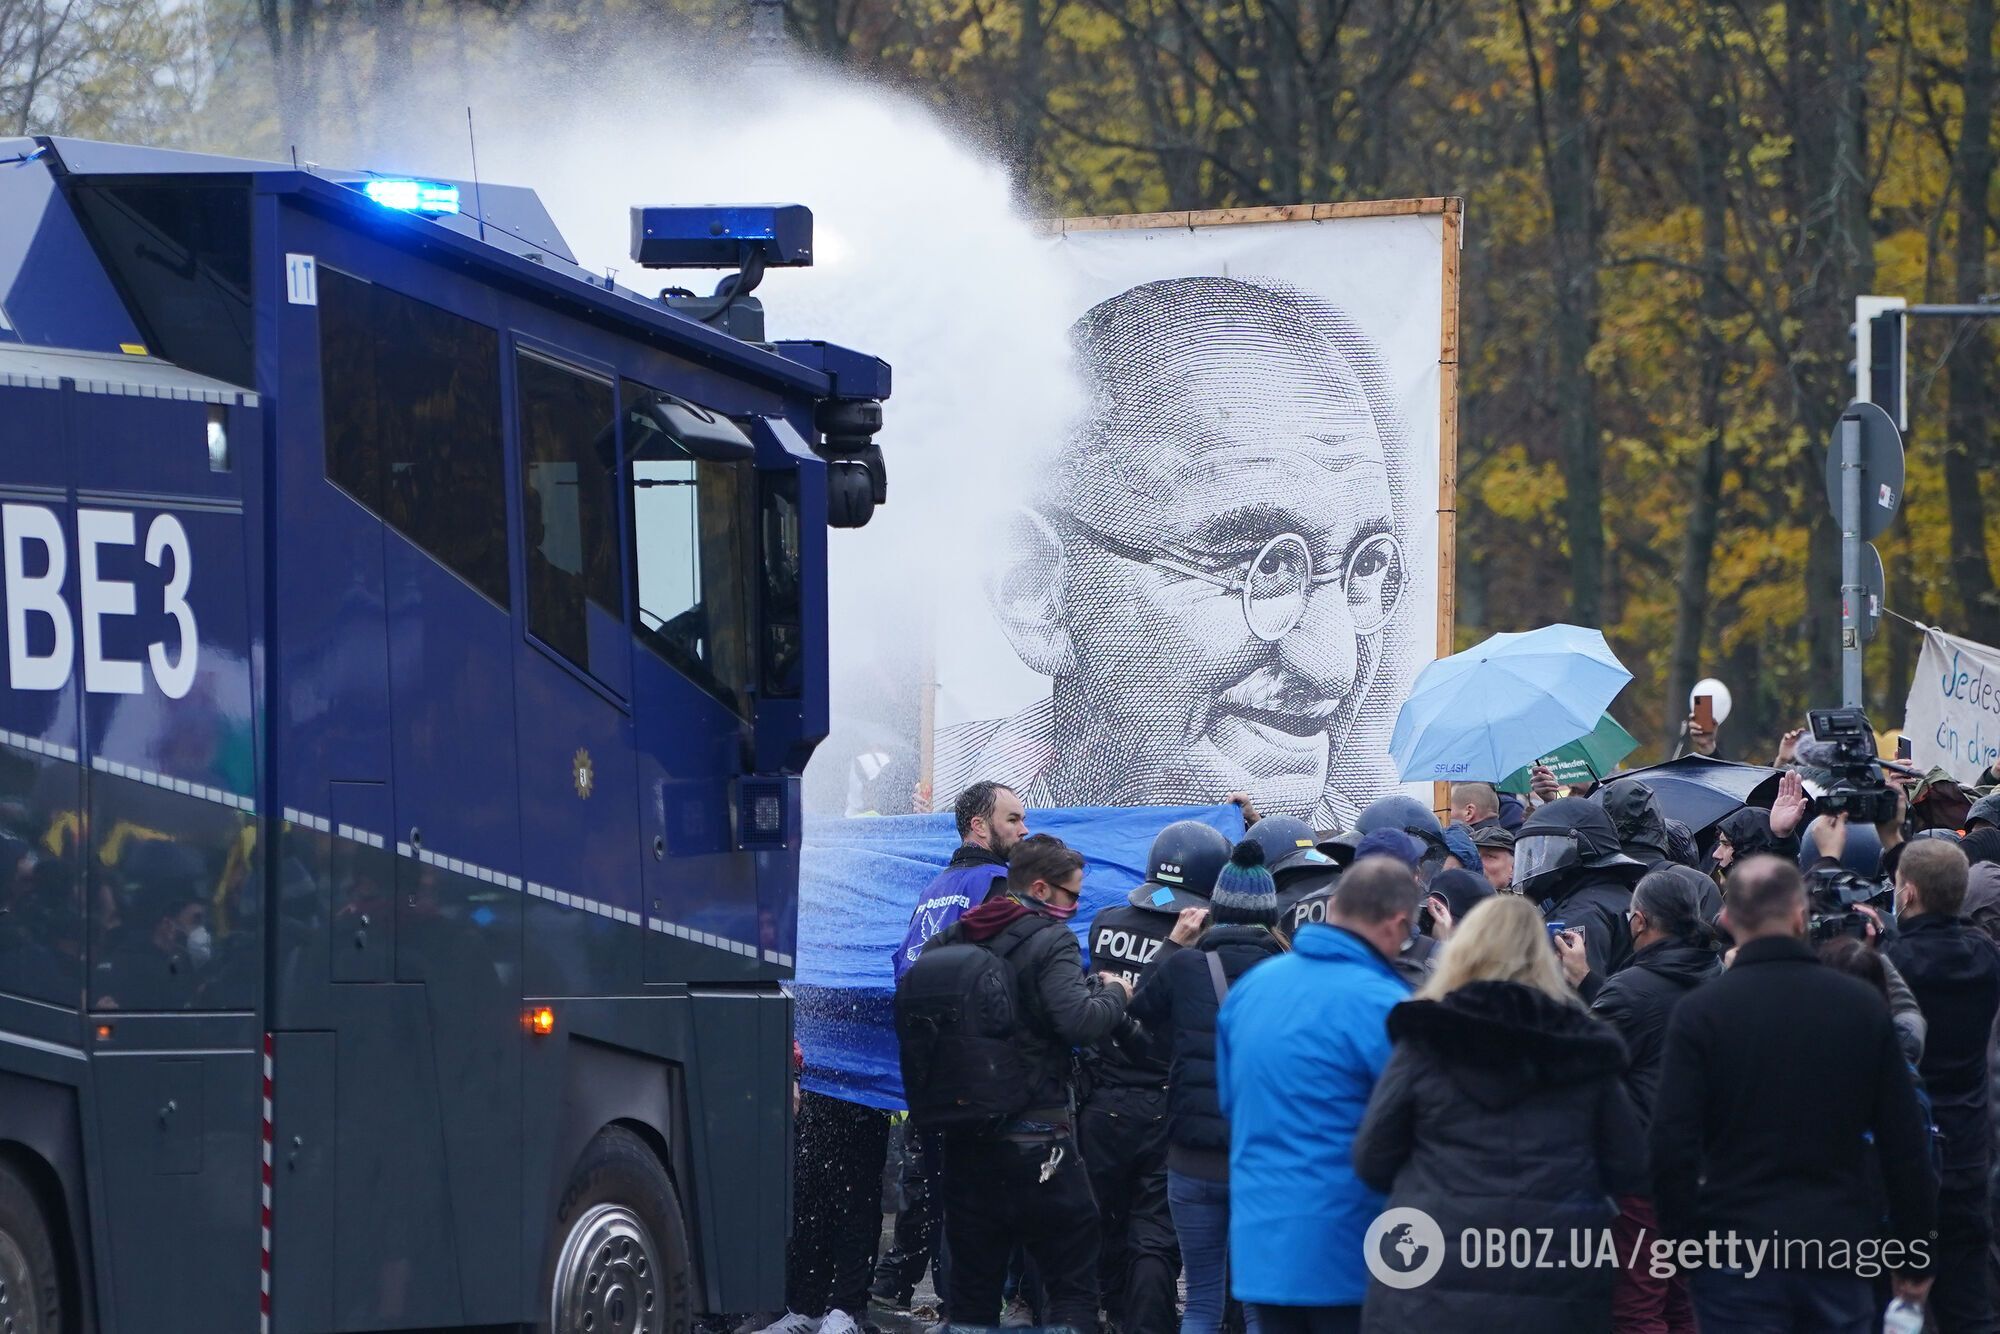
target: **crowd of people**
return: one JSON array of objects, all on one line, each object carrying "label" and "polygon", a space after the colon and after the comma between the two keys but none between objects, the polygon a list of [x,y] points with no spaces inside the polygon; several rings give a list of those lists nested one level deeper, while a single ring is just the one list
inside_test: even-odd
[{"label": "crowd of people", "polygon": [[[1670,819],[1639,777],[1562,793],[1544,770],[1525,799],[1461,783],[1440,812],[1400,794],[1378,800],[1337,837],[1243,805],[1248,831],[1238,844],[1197,820],[1171,824],[1155,839],[1146,881],[1075,934],[1085,859],[1052,835],[1032,833],[1020,795],[997,783],[973,783],[954,806],[961,849],[917,904],[896,957],[896,1021],[909,1111],[893,1244],[877,1259],[875,1192],[846,1185],[841,1209],[802,1206],[793,1249],[792,1309],[763,1329],[839,1334],[909,1305],[928,1270],[945,1329],[1024,1325],[1084,1331],[1629,1331],[1636,1334],[1994,1330],[2000,1247],[1994,1242],[1996,1025],[2000,992],[2000,793],[1969,804],[1959,828],[1915,828],[1907,782],[1896,779],[1893,817],[1866,825],[1810,791],[1794,769],[1764,806],[1744,806],[1698,831]],[[871,1124],[853,1183],[882,1170],[886,1125]],[[809,1094],[803,1121],[839,1119]]]}]

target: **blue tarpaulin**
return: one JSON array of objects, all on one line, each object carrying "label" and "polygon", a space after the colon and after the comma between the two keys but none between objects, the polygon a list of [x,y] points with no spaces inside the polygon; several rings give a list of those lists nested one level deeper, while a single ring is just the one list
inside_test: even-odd
[{"label": "blue tarpaulin", "polygon": [[[903,1103],[892,1017],[893,959],[922,891],[943,869],[959,843],[950,813],[934,815],[810,820],[806,827],[802,859],[797,967],[797,1032],[805,1059],[804,1087],[822,1094],[883,1109],[899,1110]],[[1243,835],[1242,815],[1235,806],[1052,809],[1029,811],[1029,830],[1059,836],[1086,857],[1083,901],[1072,926],[1079,936],[1097,911],[1120,902],[1143,880],[1149,847],[1161,828],[1180,819],[1199,819],[1235,840]]]}]

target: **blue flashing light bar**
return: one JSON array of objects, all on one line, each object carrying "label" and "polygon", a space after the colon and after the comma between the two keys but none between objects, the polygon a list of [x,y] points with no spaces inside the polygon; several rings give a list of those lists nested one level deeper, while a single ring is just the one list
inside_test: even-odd
[{"label": "blue flashing light bar", "polygon": [[417,180],[384,178],[369,180],[362,185],[363,192],[377,204],[402,211],[430,214],[456,214],[460,211],[458,186]]},{"label": "blue flashing light bar", "polygon": [[652,207],[631,209],[631,255],[644,268],[741,268],[746,250],[760,254],[768,267],[803,267],[812,265],[813,218],[809,209],[801,205],[767,204]]}]

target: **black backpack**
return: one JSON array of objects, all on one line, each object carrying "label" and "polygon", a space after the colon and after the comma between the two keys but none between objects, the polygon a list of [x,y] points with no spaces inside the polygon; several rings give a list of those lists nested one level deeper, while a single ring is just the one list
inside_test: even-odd
[{"label": "black backpack", "polygon": [[1027,1109],[1042,1073],[1024,1050],[1025,1017],[1010,954],[1040,929],[1061,925],[1045,918],[1030,917],[1008,927],[986,943],[967,942],[956,930],[925,948],[898,983],[893,1004],[905,1098],[912,1127],[921,1131],[994,1131]]}]

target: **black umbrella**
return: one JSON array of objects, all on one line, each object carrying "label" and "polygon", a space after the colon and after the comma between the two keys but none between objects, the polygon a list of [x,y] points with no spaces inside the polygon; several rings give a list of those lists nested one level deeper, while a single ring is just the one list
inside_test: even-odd
[{"label": "black umbrella", "polygon": [[1611,783],[1634,779],[1645,782],[1654,794],[1664,817],[1685,823],[1697,837],[1730,813],[1746,805],[1771,808],[1783,773],[1771,767],[1719,760],[1696,753],[1665,762],[1612,775]]}]

